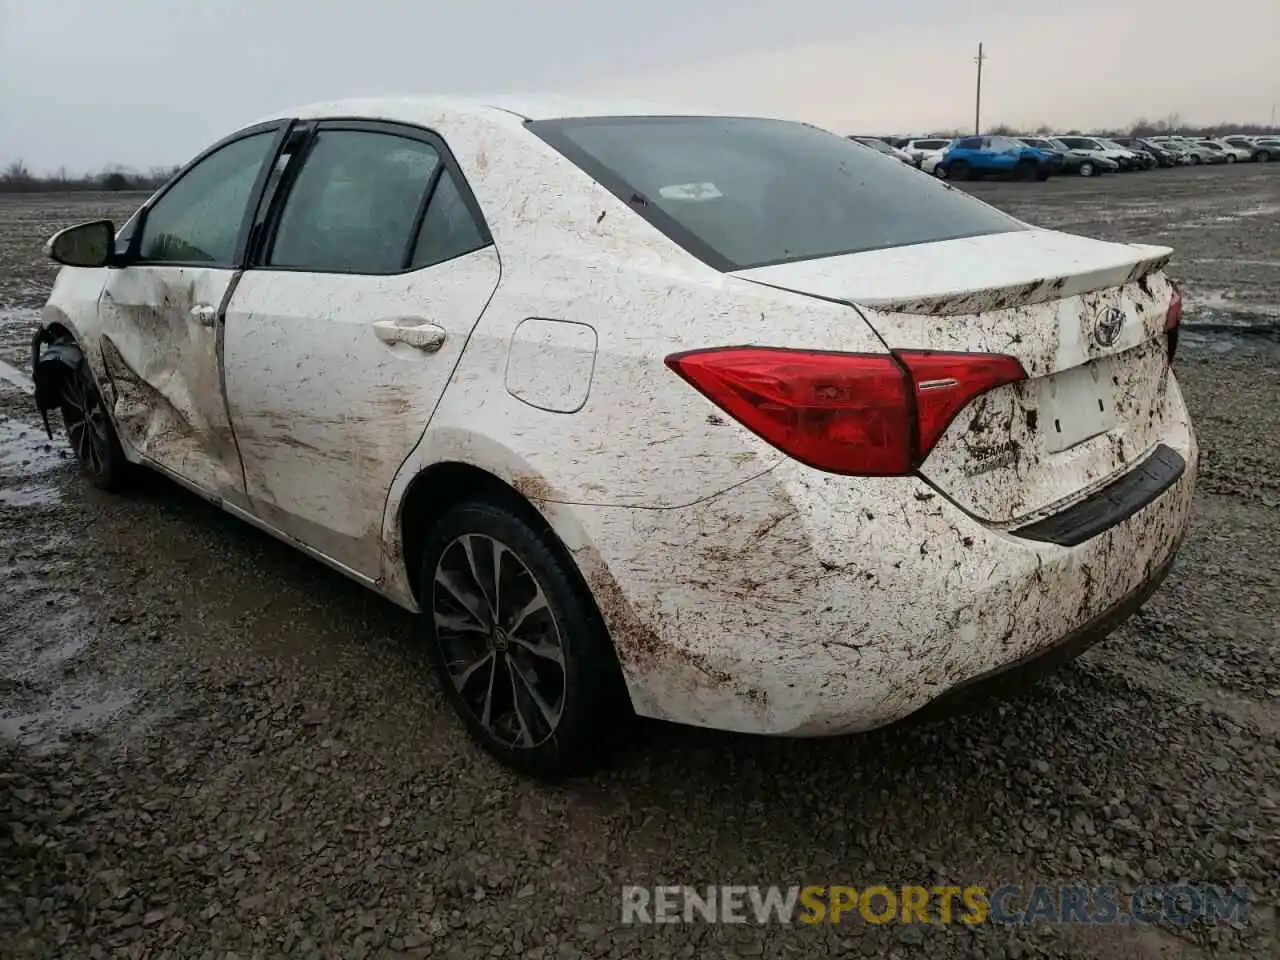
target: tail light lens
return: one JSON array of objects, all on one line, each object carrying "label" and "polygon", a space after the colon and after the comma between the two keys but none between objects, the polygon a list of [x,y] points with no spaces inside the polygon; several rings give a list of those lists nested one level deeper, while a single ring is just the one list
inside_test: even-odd
[{"label": "tail light lens", "polygon": [[1169,361],[1172,365],[1176,353],[1183,306],[1182,296],[1175,286],[1172,299],[1166,313],[1165,328],[1167,340]]},{"label": "tail light lens", "polygon": [[894,476],[909,474],[928,454],[957,413],[976,396],[1003,384],[1025,379],[1025,372],[1016,358],[1000,355],[906,351],[889,354],[859,354],[756,347],[729,347],[679,353],[666,358],[667,365],[736,420],[787,455],[819,470],[847,475]]}]

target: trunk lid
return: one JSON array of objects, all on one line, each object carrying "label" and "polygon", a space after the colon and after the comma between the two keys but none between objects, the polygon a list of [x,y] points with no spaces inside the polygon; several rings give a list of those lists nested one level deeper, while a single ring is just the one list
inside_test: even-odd
[{"label": "trunk lid", "polygon": [[920,467],[922,475],[967,511],[993,524],[1018,525],[1061,510],[1142,460],[1157,444],[1164,430],[1169,371],[1164,319],[1174,291],[1163,271],[1172,251],[1164,247],[1103,242],[1052,231],[1035,229],[739,270],[738,277],[786,290],[854,304],[889,349],[1007,354],[1020,360],[1028,379],[984,393],[960,411]]}]

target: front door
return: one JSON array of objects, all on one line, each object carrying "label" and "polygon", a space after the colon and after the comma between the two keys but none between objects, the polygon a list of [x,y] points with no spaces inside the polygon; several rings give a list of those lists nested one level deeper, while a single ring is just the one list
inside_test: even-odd
[{"label": "front door", "polygon": [[100,342],[110,403],[120,439],[137,454],[213,496],[243,501],[243,475],[227,412],[220,365],[222,315],[244,254],[247,216],[275,152],[281,125],[252,129],[207,153],[147,205],[121,266],[110,269],[99,302]]},{"label": "front door", "polygon": [[226,313],[225,356],[227,398],[245,470],[247,495],[256,514],[271,525],[356,572],[375,580],[381,573],[381,529],[388,492],[397,471],[421,437],[470,335],[499,280],[499,260],[473,197],[442,141],[422,130],[351,121],[321,123],[270,214],[265,247],[234,289]]}]

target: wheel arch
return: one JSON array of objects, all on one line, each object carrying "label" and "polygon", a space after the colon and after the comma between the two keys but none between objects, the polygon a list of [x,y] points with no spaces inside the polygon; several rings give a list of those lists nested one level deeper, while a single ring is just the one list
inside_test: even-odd
[{"label": "wheel arch", "polygon": [[419,609],[416,582],[425,532],[432,521],[452,506],[469,499],[490,499],[508,505],[533,526],[543,529],[592,594],[580,567],[597,553],[574,514],[573,505],[559,501],[552,481],[534,469],[515,451],[487,437],[454,430],[430,431],[421,446],[401,469],[390,490],[384,516],[382,586],[386,595],[411,610]]}]

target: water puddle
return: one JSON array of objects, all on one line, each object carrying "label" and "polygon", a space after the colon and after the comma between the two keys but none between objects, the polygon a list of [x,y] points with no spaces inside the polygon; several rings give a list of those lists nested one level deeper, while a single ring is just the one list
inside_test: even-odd
[{"label": "water puddle", "polygon": [[0,489],[0,507],[35,509],[55,507],[62,503],[62,493],[52,486],[37,484],[24,484],[18,486]]},{"label": "water puddle", "polygon": [[0,575],[6,586],[0,593],[0,741],[12,741],[41,752],[56,750],[70,739],[95,731],[130,708],[138,694],[115,680],[88,661],[101,641],[92,611],[86,607],[77,589],[79,560],[70,555],[70,535],[42,532],[33,537],[15,537],[6,531],[0,533]]},{"label": "water puddle", "polygon": [[40,317],[40,311],[36,309],[27,307],[0,307],[0,326],[20,323],[34,327]]},{"label": "water puddle", "polygon": [[0,481],[11,481],[47,473],[69,464],[71,460],[70,451],[66,448],[65,439],[56,435],[52,441],[41,427],[0,415]]}]

